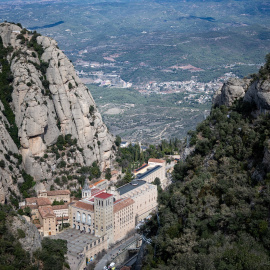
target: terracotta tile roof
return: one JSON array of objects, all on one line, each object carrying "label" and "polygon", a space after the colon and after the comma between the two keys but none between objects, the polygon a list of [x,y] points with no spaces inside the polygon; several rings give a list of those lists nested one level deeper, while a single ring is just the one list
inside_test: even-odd
[{"label": "terracotta tile roof", "polygon": [[51,201],[47,198],[45,198],[39,197],[41,198],[37,198],[37,204],[38,206],[42,206],[51,205]]},{"label": "terracotta tile roof", "polygon": [[52,208],[54,210],[67,209],[68,209],[68,204],[63,204],[65,205],[53,205]]},{"label": "terracotta tile roof", "polygon": [[41,228],[41,225],[39,224],[33,224],[35,225],[37,229]]},{"label": "terracotta tile roof", "polygon": [[50,196],[65,195],[70,195],[70,191],[68,190],[55,190],[51,191],[47,191],[47,195]]},{"label": "terracotta tile roof", "polygon": [[21,209],[26,209],[24,208],[29,207],[31,209],[38,209],[38,205],[37,205],[29,204],[31,205],[22,206]]},{"label": "terracotta tile roof", "polygon": [[122,198],[124,199],[120,199],[114,202],[113,210],[114,212],[115,213],[123,209],[128,206],[132,205],[135,201],[133,199],[129,198]]},{"label": "terracotta tile roof", "polygon": [[136,173],[142,169],[143,169],[149,165],[145,163],[143,164],[142,165],[142,166],[135,170],[133,171]]},{"label": "terracotta tile roof", "polygon": [[81,208],[89,211],[94,212],[94,205],[80,201],[77,202],[73,205],[79,208]]},{"label": "terracotta tile roof", "polygon": [[161,163],[165,163],[165,161],[160,159],[149,158],[151,159],[148,160],[148,164],[150,162]]},{"label": "terracotta tile roof", "polygon": [[[63,216],[63,220],[68,220],[70,218],[67,216]],[[57,217],[56,219],[57,221],[61,221],[62,219],[62,217]]]},{"label": "terracotta tile roof", "polygon": [[96,198],[105,199],[106,199],[112,196],[113,195],[105,192],[103,192],[95,196]]},{"label": "terracotta tile roof", "polygon": [[29,198],[26,198],[25,200],[27,205],[30,204],[36,204],[37,198],[38,197],[33,197]]},{"label": "terracotta tile roof", "polygon": [[97,186],[103,182],[107,180],[103,179],[99,181],[91,185],[90,184],[90,188],[96,187]]},{"label": "terracotta tile roof", "polygon": [[53,211],[52,206],[47,206],[45,207],[39,207],[39,212],[42,218],[44,218],[55,217],[55,215]]}]

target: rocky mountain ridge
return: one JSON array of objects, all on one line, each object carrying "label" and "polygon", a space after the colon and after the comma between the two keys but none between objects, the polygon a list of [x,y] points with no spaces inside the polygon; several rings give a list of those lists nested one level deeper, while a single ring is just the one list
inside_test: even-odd
[{"label": "rocky mountain ridge", "polygon": [[270,110],[270,82],[269,78],[270,62],[270,53],[266,57],[266,63],[260,70],[258,74],[253,74],[253,79],[247,79],[233,78],[228,80],[222,87],[222,88],[217,91],[213,99],[213,106],[219,106],[223,105],[228,106],[232,106],[233,102],[241,98],[245,101],[256,105],[257,109],[261,111],[264,110]]},{"label": "rocky mountain ridge", "polygon": [[[1,166],[0,201],[3,202],[11,194],[9,187],[15,195],[19,196],[20,193],[16,185],[17,181],[23,185],[25,181],[21,174],[22,170],[33,177],[35,181],[43,181],[47,189],[55,185],[54,179],[62,174],[69,175],[76,172],[77,167],[91,166],[95,161],[102,171],[110,165],[110,161],[114,156],[114,139],[103,122],[101,116],[89,91],[78,77],[71,62],[58,47],[55,40],[23,29],[18,25],[3,22],[0,26],[0,34],[2,41],[2,49],[4,53],[1,66],[1,71],[3,75],[6,67],[10,84],[3,87],[8,87],[5,97],[1,96],[0,109],[1,107],[0,134],[0,158],[5,164]],[[16,137],[8,132],[8,125],[17,126],[19,143],[15,142]],[[14,123],[12,123],[12,117],[6,118],[13,113]],[[8,108],[12,111],[7,114]],[[74,186],[78,185],[75,180]]]}]

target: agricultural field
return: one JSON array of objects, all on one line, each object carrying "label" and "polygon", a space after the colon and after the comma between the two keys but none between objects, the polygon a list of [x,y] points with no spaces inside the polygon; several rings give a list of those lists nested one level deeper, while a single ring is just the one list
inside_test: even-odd
[{"label": "agricultural field", "polygon": [[204,119],[209,114],[209,103],[203,104],[199,104],[192,99],[179,103],[185,98],[186,94],[179,93],[167,95],[159,95],[154,93],[150,95],[142,95],[137,93],[132,89],[101,88],[96,86],[88,85],[89,88],[96,102],[105,122],[112,134],[118,135],[124,140],[135,142],[141,142],[144,144],[154,144],[159,143],[162,139],[179,138],[184,139],[187,133],[190,129],[195,128],[196,124]]},{"label": "agricultural field", "polygon": [[[101,0],[54,0],[40,1],[36,0],[20,1],[0,0],[0,21],[20,22],[26,28],[54,38],[59,46],[72,61],[79,75],[85,83],[96,84],[89,87],[112,133],[121,135],[126,139],[153,141],[174,136],[184,137],[187,130],[192,129],[210,107],[214,88],[207,91],[198,98],[198,89],[190,89],[186,92],[175,90],[174,82],[193,82],[208,83],[228,79],[229,75],[243,77],[256,72],[264,62],[265,55],[270,52],[270,2],[266,0]],[[119,100],[119,88],[123,88],[128,94],[122,104]],[[98,89],[94,85],[100,85],[106,87]],[[172,85],[164,90],[164,85]],[[102,99],[97,98],[100,91]],[[110,88],[110,94],[106,97]]]}]

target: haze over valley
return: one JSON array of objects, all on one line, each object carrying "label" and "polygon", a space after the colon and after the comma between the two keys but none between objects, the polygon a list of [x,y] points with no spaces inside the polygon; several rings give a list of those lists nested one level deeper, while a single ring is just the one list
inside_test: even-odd
[{"label": "haze over valley", "polygon": [[[175,137],[183,138],[188,130],[193,128],[209,111],[213,93],[221,86],[223,81],[234,76],[242,77],[257,71],[264,61],[264,57],[270,49],[270,21],[269,16],[270,6],[268,1],[253,1],[249,0],[237,1],[168,1],[164,0],[130,1],[37,1],[2,1],[0,3],[0,20],[19,22],[28,29],[38,31],[44,35],[53,37],[71,60],[83,82],[110,88],[131,88],[131,91],[123,90],[123,94],[128,100],[115,99],[112,91],[99,90],[89,85],[90,90],[96,98],[97,104],[100,108],[106,123],[114,134],[118,134],[128,140],[138,141],[159,142],[155,139]],[[106,114],[107,109],[115,107],[119,109]],[[134,95],[138,97],[136,102],[132,102]],[[125,131],[122,127],[126,125],[130,126]],[[169,116],[167,111],[174,108]],[[118,97],[119,89],[114,92]],[[128,113],[123,107],[129,107]],[[174,124],[176,116],[179,120]],[[173,101],[169,105],[167,100]],[[132,96],[127,96],[127,92]]]}]

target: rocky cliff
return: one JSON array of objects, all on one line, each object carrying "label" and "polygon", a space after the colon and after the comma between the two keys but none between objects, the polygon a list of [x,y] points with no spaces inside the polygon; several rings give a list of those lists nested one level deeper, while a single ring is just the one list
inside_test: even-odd
[{"label": "rocky cliff", "polygon": [[232,78],[227,81],[227,82],[223,84],[222,88],[217,91],[213,99],[213,104],[216,105],[222,105],[231,106],[235,100],[244,97],[245,94],[248,88],[250,81],[249,79],[242,79]]},{"label": "rocky cliff", "polygon": [[231,106],[235,100],[237,100],[241,98],[245,101],[256,105],[257,109],[261,112],[261,111],[270,110],[270,53],[266,57],[266,62],[264,66],[260,69],[258,74],[252,74],[253,79],[244,79],[234,78],[227,81],[222,87],[219,91],[217,91],[213,99],[213,105],[219,105]]},{"label": "rocky cliff", "polygon": [[[54,184],[53,180],[65,170],[68,176],[67,167],[70,174],[75,172],[78,166],[91,166],[93,162],[97,162],[102,171],[109,166],[110,162],[114,155],[113,150],[113,138],[102,121],[101,116],[89,91],[77,76],[72,64],[63,52],[59,49],[55,40],[28,31],[15,24],[7,23],[1,23],[0,28],[3,49],[2,58],[8,60],[6,64],[9,69],[9,83],[10,91],[0,97],[4,105],[0,103],[1,112],[0,125],[0,160],[4,161],[6,166],[0,168],[0,198],[2,203],[14,178],[20,179],[20,171],[24,169],[27,173],[34,177],[35,181],[43,180],[47,188]],[[18,143],[16,138],[10,134],[9,125],[13,127],[17,126]],[[14,113],[14,124],[11,119],[6,119],[8,108]],[[11,164],[4,155],[16,154]],[[5,63],[3,62],[0,70],[3,75],[5,68]],[[15,166],[20,158],[20,153],[22,157],[22,163]],[[19,194],[15,184],[14,193]]]}]

